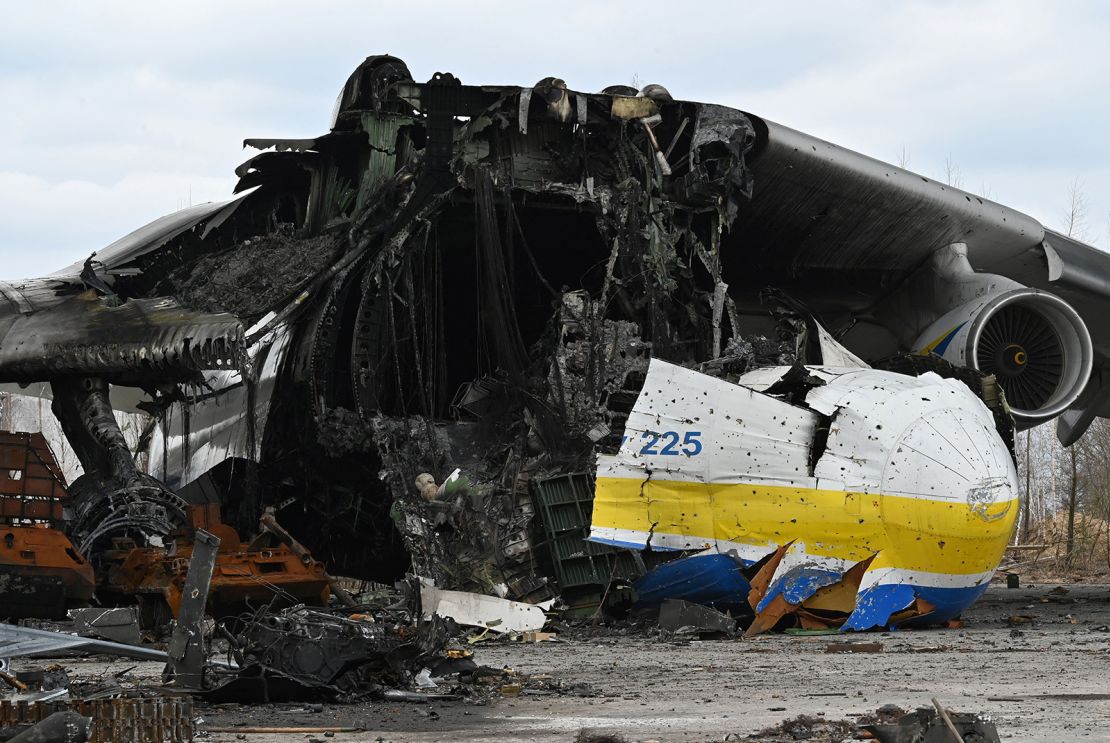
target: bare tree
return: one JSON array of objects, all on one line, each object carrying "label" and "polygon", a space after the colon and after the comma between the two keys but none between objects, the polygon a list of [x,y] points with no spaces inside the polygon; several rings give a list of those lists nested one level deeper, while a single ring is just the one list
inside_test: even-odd
[{"label": "bare tree", "polygon": [[1032,429],[1027,429],[1024,438],[1024,449],[1025,489],[1020,516],[1021,524],[1019,543],[1029,543],[1032,525],[1031,513],[1032,509],[1032,468],[1031,464],[1032,448]]},{"label": "bare tree", "polygon": [[1063,225],[1065,234],[1076,239],[1085,239],[1087,231],[1087,215],[1088,207],[1080,178],[1075,178],[1069,187],[1068,196],[1068,202],[1063,215]]},{"label": "bare tree", "polygon": [[[1068,191],[1068,201],[1063,216],[1064,233],[1069,237],[1084,239],[1086,232],[1087,204],[1080,179],[1076,177],[1072,182]],[[1079,484],[1078,479],[1080,446],[1078,442],[1069,448],[1068,460],[1070,477],[1068,483],[1068,497],[1066,503],[1068,516],[1067,523],[1067,559],[1069,566],[1074,558],[1075,540],[1075,518],[1078,501]]]},{"label": "bare tree", "polygon": [[947,184],[956,188],[962,188],[963,177],[959,166],[955,163],[950,153],[946,158],[945,167],[945,177]]},{"label": "bare tree", "polygon": [[910,161],[907,149],[905,145],[903,145],[898,159],[898,166],[904,169],[908,169]]},{"label": "bare tree", "polygon": [[1068,512],[1065,561],[1070,566],[1074,557],[1075,541],[1075,518],[1078,501],[1078,491],[1079,487],[1078,476],[1078,447],[1074,445],[1068,448],[1068,460],[1070,467],[1070,474],[1068,490],[1067,508]]}]

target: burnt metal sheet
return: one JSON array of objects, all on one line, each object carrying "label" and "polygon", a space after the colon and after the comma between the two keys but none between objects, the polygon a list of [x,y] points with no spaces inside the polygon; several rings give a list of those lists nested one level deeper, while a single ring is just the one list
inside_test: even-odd
[{"label": "burnt metal sheet", "polygon": [[93,653],[99,653],[143,660],[166,662],[170,659],[165,652],[149,648],[48,631],[16,626],[0,623],[0,658],[12,658],[33,655],[46,655],[59,652],[76,650]]},{"label": "burnt metal sheet", "polygon": [[[222,221],[232,214],[250,194],[244,193],[226,202],[210,202],[186,208],[159,218],[119,239],[96,253],[96,259],[108,270],[119,268],[164,245],[174,238],[206,221]],[[56,272],[51,276],[79,277],[86,260],[82,259]]]},{"label": "burnt metal sheet", "polygon": [[225,313],[211,314],[187,310],[171,299],[135,299],[119,304],[110,299],[82,295],[70,298],[49,310],[16,317],[3,335],[0,347],[0,373],[5,379],[34,381],[69,374],[93,375],[146,374],[156,372],[173,377],[208,369],[233,369],[239,366],[243,332],[238,318]]},{"label": "burnt metal sheet", "polygon": [[273,149],[278,152],[292,151],[296,152],[312,150],[317,147],[317,138],[303,138],[299,139],[281,138],[248,138],[243,140],[243,146],[260,150]]},{"label": "burnt metal sheet", "polygon": [[180,610],[177,616],[173,634],[167,648],[176,681],[186,687],[200,687],[202,683],[207,646],[204,630],[205,612],[211,582],[221,540],[203,529],[197,529],[194,536],[193,549],[183,589]]},{"label": "burnt metal sheet", "polygon": [[729,616],[713,608],[677,599],[665,599],[661,605],[658,622],[661,628],[672,632],[693,631],[699,634],[732,635],[736,628],[736,620]]}]

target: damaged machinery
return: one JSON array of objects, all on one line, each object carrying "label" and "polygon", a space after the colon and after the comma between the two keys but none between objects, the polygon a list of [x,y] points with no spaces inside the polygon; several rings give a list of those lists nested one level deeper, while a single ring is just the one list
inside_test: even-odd
[{"label": "damaged machinery", "polygon": [[277,525],[271,514],[264,514],[257,537],[244,544],[235,530],[220,521],[218,504],[188,506],[191,523],[168,536],[169,546],[139,547],[128,537],[113,540],[113,549],[100,553],[100,583],[98,594],[102,601],[118,603],[137,601],[143,610],[143,625],[150,628],[162,627],[179,614],[189,563],[193,554],[196,536],[201,529],[216,535],[220,540],[206,605],[212,616],[230,616],[250,605],[265,605],[275,608],[297,604],[326,605],[331,594],[331,580],[324,567]]},{"label": "damaged machinery", "polygon": [[67,609],[85,604],[93,596],[94,576],[92,567],[65,534],[63,524],[68,497],[63,475],[42,433],[0,433],[0,618],[42,617],[47,618],[64,617]]},{"label": "damaged machinery", "polygon": [[[0,382],[50,382],[56,414],[86,473],[70,487],[74,516],[67,530],[79,553],[141,594],[151,583],[172,602],[174,549],[184,555],[200,509],[216,505],[232,546],[270,514],[289,530],[279,541],[310,569],[304,593],[324,598],[330,579],[302,558],[309,553],[333,573],[389,583],[411,572],[438,586],[537,603],[574,588],[585,605],[602,601],[615,581],[637,582],[657,605],[689,578],[645,573],[662,561],[708,550],[709,563],[665,563],[707,577],[714,605],[751,606],[757,631],[792,621],[859,629],[908,621],[943,621],[974,600],[999,558],[1016,511],[1012,430],[1055,419],[1066,444],[1110,408],[1110,326],[1089,324],[1106,309],[1109,258],[1014,211],[733,108],[674,99],[661,85],[580,93],[553,76],[530,87],[466,85],[447,72],[418,84],[401,59],[376,55],[357,67],[340,93],[329,132],[312,139],[250,139],[233,201],[188,208],[157,220],[49,277],[0,284]],[[113,418],[114,406],[143,409],[155,420],[142,438],[142,471]]]}]

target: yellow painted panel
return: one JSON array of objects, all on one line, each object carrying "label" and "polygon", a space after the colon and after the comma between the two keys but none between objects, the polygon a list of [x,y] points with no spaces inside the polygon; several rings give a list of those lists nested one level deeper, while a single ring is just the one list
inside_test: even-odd
[{"label": "yellow painted panel", "polygon": [[1018,511],[1016,499],[973,509],[968,503],[899,496],[752,484],[714,484],[598,477],[592,522],[595,527],[680,535],[705,542],[723,540],[763,547],[799,540],[810,555],[854,561],[879,553],[870,569],[891,568],[953,574],[976,574],[995,569],[1003,555]]}]

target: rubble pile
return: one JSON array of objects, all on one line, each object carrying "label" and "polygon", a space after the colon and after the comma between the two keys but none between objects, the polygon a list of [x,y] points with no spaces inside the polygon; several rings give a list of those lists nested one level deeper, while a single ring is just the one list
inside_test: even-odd
[{"label": "rubble pile", "polygon": [[850,720],[834,720],[812,715],[800,715],[743,738],[728,736],[725,740],[751,740],[766,743],[792,743],[803,740],[815,743],[840,743],[857,740],[877,741],[881,743],[943,743],[960,739],[965,743],[999,743],[1000,738],[993,722],[975,714],[950,712],[941,708],[923,708],[908,712],[894,705],[885,705],[874,712],[858,716]]}]

